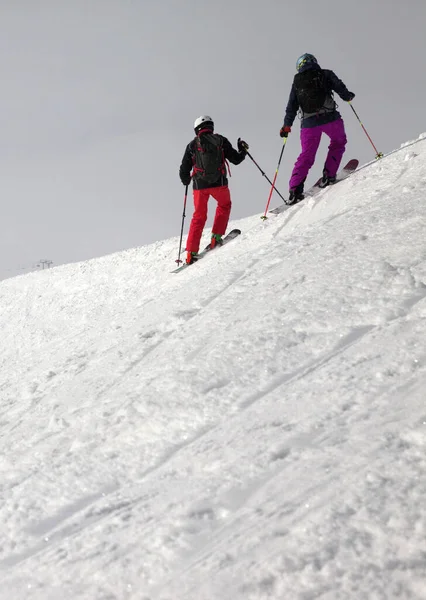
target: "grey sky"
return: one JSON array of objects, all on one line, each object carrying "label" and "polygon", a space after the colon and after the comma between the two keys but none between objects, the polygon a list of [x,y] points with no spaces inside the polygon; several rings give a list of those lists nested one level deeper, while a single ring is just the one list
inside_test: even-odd
[{"label": "grey sky", "polygon": [[[298,56],[306,51],[315,54],[322,66],[333,69],[356,96],[354,104],[379,150],[387,152],[426,129],[424,124],[425,80],[424,76],[426,9],[425,0],[410,0],[396,4],[383,0],[285,2],[274,0],[252,3],[245,0],[185,1],[128,0],[18,0],[14,2],[0,0],[0,67],[2,75],[0,146],[1,211],[0,252],[0,279],[23,271],[44,257],[59,263],[81,260],[179,235],[184,189],[176,175],[185,146],[191,138],[193,120],[202,113],[212,114],[218,132],[225,134],[235,146],[238,135],[249,141],[252,154],[271,178],[283,143],[278,136]],[[230,184],[233,203],[232,218],[263,212],[270,187],[250,160],[233,169]],[[362,163],[374,157],[374,152],[347,104],[340,102],[349,140],[345,158],[358,157]],[[300,150],[299,125],[296,121],[285,151],[277,186],[286,195],[290,171]],[[320,175],[327,142],[323,140],[310,180]],[[185,232],[192,213],[188,208]],[[216,208],[211,200],[210,217]]]}]

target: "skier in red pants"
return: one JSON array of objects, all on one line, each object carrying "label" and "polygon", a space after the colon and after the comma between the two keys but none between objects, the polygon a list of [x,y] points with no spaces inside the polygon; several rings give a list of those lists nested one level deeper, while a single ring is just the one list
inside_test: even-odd
[{"label": "skier in red pants", "polygon": [[301,113],[301,139],[302,151],[295,164],[289,184],[290,191],[289,205],[303,199],[304,183],[310,169],[313,165],[323,132],[331,139],[323,171],[321,187],[335,183],[337,171],[344,153],[347,140],[343,121],[333,98],[334,91],[345,101],[351,101],[355,96],[331,70],[321,69],[315,57],[311,54],[304,54],[298,59],[296,64],[297,74],[295,75],[288,102],[283,126],[280,131],[280,137],[287,137],[299,109]]},{"label": "skier in red pants", "polygon": [[240,164],[244,159],[249,148],[248,144],[239,138],[237,143],[238,151],[234,149],[229,141],[223,136],[214,133],[214,124],[212,118],[208,116],[201,116],[193,123],[196,136],[186,147],[179,172],[180,179],[185,186],[189,185],[192,177],[193,185],[194,209],[186,245],[187,256],[186,260],[187,264],[191,264],[197,260],[201,237],[207,218],[208,200],[211,195],[217,202],[217,206],[212,231],[210,246],[221,245],[229,220],[231,208],[231,201],[226,171],[226,159],[236,165]]}]

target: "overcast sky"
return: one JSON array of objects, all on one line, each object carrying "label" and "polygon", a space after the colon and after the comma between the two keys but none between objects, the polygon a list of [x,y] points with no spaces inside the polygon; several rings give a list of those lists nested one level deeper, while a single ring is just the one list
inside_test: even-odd
[{"label": "overcast sky", "polygon": [[[274,0],[252,3],[245,0],[162,0],[15,0],[0,0],[0,67],[2,75],[0,145],[1,213],[0,225],[0,279],[25,271],[45,257],[56,264],[81,260],[179,235],[183,203],[183,188],[177,174],[185,146],[193,135],[193,120],[202,113],[213,116],[217,131],[227,136],[235,146],[238,135],[246,139],[256,160],[272,179],[281,149],[280,129],[298,56],[307,51],[316,55],[322,67],[333,69],[357,97],[353,103],[379,150],[387,152],[424,131],[426,86],[424,77],[426,9],[425,0],[409,0],[395,4],[385,0],[283,2]],[[249,159],[233,169],[230,184],[235,218],[263,212],[270,186]],[[340,102],[349,140],[345,160],[356,156],[362,163],[374,158],[374,152],[347,104]],[[299,125],[296,121],[282,160],[277,186],[286,195],[290,172],[300,150]],[[324,139],[309,180],[316,179],[321,172],[327,143]],[[193,209],[188,206],[185,232]],[[216,208],[211,200],[210,218]]]}]

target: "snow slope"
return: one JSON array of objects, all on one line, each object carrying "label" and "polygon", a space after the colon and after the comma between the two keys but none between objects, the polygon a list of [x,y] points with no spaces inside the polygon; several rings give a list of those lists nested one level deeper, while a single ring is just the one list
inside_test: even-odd
[{"label": "snow slope", "polygon": [[176,238],[94,260],[6,280],[0,284],[1,329],[0,366],[0,600],[170,600],[357,599],[426,598],[426,146],[424,133],[416,142],[361,170],[347,180],[263,223],[257,215],[229,224],[243,229],[241,237],[180,274],[171,275],[179,242]]}]

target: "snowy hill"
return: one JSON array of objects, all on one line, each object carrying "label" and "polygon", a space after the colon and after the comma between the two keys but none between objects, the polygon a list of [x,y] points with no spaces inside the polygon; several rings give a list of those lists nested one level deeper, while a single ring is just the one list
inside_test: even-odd
[{"label": "snowy hill", "polygon": [[0,284],[0,437],[1,600],[174,600],[426,599],[426,134],[419,140],[354,174],[351,178],[263,223],[257,215],[229,224],[243,229],[241,237],[178,275],[171,275],[178,246],[176,238],[94,260],[7,280]]}]

